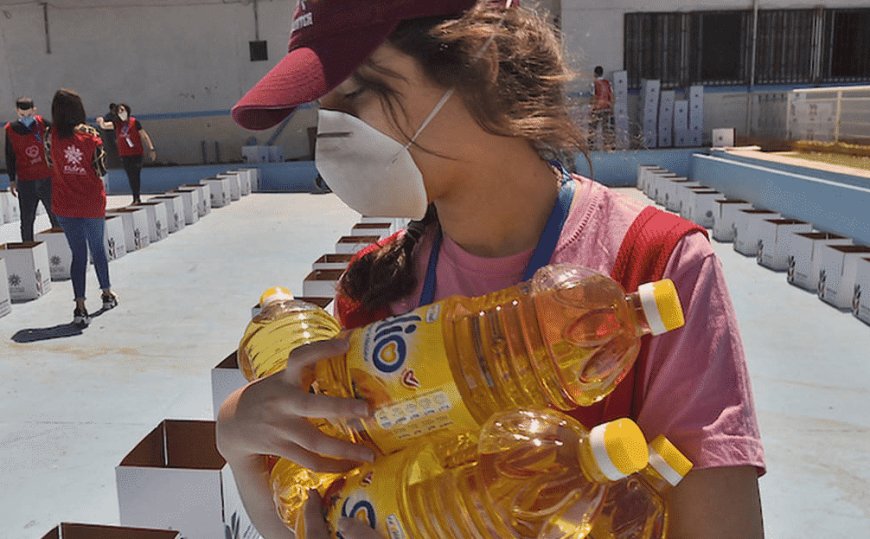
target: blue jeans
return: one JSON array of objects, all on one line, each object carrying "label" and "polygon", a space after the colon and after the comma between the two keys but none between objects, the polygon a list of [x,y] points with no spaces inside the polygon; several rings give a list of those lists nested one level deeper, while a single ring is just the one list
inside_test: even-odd
[{"label": "blue jeans", "polygon": [[108,265],[104,244],[105,218],[74,218],[57,216],[72,252],[72,260],[70,272],[74,291],[75,299],[85,299],[85,292],[86,274],[88,262],[88,247],[91,252],[100,287],[105,290],[110,288]]}]

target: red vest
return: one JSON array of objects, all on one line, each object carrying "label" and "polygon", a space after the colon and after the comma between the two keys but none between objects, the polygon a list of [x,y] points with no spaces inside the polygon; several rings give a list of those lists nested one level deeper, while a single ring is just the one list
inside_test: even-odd
[{"label": "red vest", "polygon": [[12,123],[7,123],[5,127],[7,140],[11,142],[15,155],[15,167],[17,179],[23,181],[48,179],[52,175],[45,158],[44,145],[44,140],[46,128],[45,123],[41,116],[35,115],[35,121],[31,127],[31,133],[21,134],[14,130]]},{"label": "red vest", "polygon": [[[625,291],[636,291],[641,284],[661,279],[672,254],[678,243],[688,234],[699,231],[706,235],[705,229],[683,219],[650,206],[644,209],[637,217],[629,229],[621,245],[611,277],[622,284]],[[634,367],[609,396],[592,406],[578,408],[568,413],[589,427],[595,426],[604,422],[623,417],[637,418],[644,396],[643,392],[650,335],[641,339],[642,346]],[[336,298],[336,312],[343,327],[350,329],[389,317],[392,313],[386,307],[376,312],[366,311],[356,302],[340,294]],[[368,253],[396,239],[399,233],[357,252],[351,263]]]},{"label": "red vest", "polygon": [[141,156],[144,152],[141,137],[139,131],[136,127],[136,119],[130,115],[126,122],[116,121],[114,123],[116,142],[119,156],[124,157]]},{"label": "red vest", "polygon": [[593,105],[593,109],[598,110],[605,110],[612,109],[614,99],[611,85],[609,81],[605,79],[595,79],[594,84],[594,91],[595,97]]},{"label": "red vest", "polygon": [[106,197],[104,184],[94,169],[93,160],[97,147],[103,143],[97,135],[75,132],[73,136],[68,138],[61,138],[52,130],[51,137],[52,183],[52,210],[55,215],[77,218],[105,218]]}]

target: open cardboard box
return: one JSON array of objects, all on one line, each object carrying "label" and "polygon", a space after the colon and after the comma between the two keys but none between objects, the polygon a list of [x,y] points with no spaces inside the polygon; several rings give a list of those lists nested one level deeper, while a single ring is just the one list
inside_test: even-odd
[{"label": "open cardboard box", "polygon": [[62,523],[40,539],[183,539],[180,533],[173,530],[153,529],[74,523]]},{"label": "open cardboard box", "polygon": [[10,292],[8,284],[8,275],[5,260],[0,259],[0,317],[3,317],[11,312],[11,301]]},{"label": "open cardboard box", "polygon": [[251,193],[254,181],[253,178],[253,169],[236,169],[226,172],[229,174],[236,174],[239,176],[240,188],[240,192],[241,196],[246,196]]},{"label": "open cardboard box", "polygon": [[665,195],[664,206],[668,211],[680,213],[682,202],[684,198],[683,192],[691,187],[701,187],[701,183],[682,177],[676,179],[672,179],[669,183],[665,185]]},{"label": "open cardboard box", "polygon": [[131,207],[145,209],[147,218],[147,228],[150,242],[153,243],[161,240],[168,236],[167,224],[169,220],[168,215],[166,200],[152,200],[131,205]]},{"label": "open cardboard box", "polygon": [[759,224],[759,232],[760,238],[759,249],[757,253],[757,262],[763,266],[776,271],[786,271],[789,266],[789,243],[795,233],[812,232],[812,224],[803,221],[792,219],[764,219]]},{"label": "open cardboard box", "polygon": [[200,217],[199,212],[199,193],[194,189],[178,188],[177,190],[167,193],[169,195],[177,195],[181,196],[183,203],[183,216],[186,225],[191,225],[197,223]]},{"label": "open cardboard box", "polygon": [[654,173],[662,172],[660,173],[668,172],[664,169],[655,165],[639,165],[637,173],[637,188],[646,194],[650,178],[651,178]]},{"label": "open cardboard box", "polygon": [[211,380],[214,418],[217,419],[222,404],[233,392],[247,384],[247,381],[238,367],[237,351],[234,350],[211,370]]},{"label": "open cardboard box", "polygon": [[345,270],[353,257],[353,254],[339,254],[335,253],[333,254],[324,254],[313,263],[313,270]]},{"label": "open cardboard box", "polygon": [[723,195],[719,192],[714,190],[708,190],[690,189],[687,194],[687,199],[683,206],[683,217],[707,229],[714,228],[716,206],[715,201],[722,198]]},{"label": "open cardboard box", "polygon": [[353,254],[374,243],[378,242],[380,238],[379,236],[342,236],[336,244],[335,252],[339,254]]},{"label": "open cardboard box", "polygon": [[0,212],[2,212],[2,223],[10,223],[20,221],[20,210],[17,197],[16,199],[7,188],[3,190],[0,190]]},{"label": "open cardboard box", "polygon": [[186,224],[185,220],[184,203],[183,195],[176,193],[174,194],[166,194],[150,198],[148,201],[162,202],[166,206],[167,218],[167,229],[170,234],[178,231],[184,228]]},{"label": "open cardboard box", "polygon": [[104,246],[106,250],[107,259],[110,261],[118,259],[122,257],[127,253],[126,242],[126,234],[123,217],[111,214],[107,214],[105,220],[105,227]]},{"label": "open cardboard box", "polygon": [[870,247],[861,245],[827,245],[822,247],[820,254],[818,293],[820,299],[840,309],[851,309],[857,275],[858,262],[864,258],[870,257]]},{"label": "open cardboard box", "polygon": [[653,199],[658,205],[664,205],[666,193],[670,183],[672,180],[681,178],[679,175],[671,172],[666,172],[664,173],[658,173],[654,174],[651,180],[650,191],[649,197]]},{"label": "open cardboard box", "polygon": [[303,293],[305,297],[322,298],[333,298],[335,294],[336,284],[345,270],[314,270],[303,280]]},{"label": "open cardboard box", "polygon": [[220,208],[229,205],[232,199],[231,196],[231,183],[230,179],[223,177],[209,177],[201,179],[200,183],[210,186],[210,190],[211,208]]},{"label": "open cardboard box", "polygon": [[72,253],[62,228],[57,227],[53,227],[35,234],[34,239],[45,243],[48,251],[51,280],[55,281],[70,280],[70,270],[72,258]]},{"label": "open cardboard box", "polygon": [[787,243],[787,281],[796,286],[817,293],[820,269],[822,247],[828,245],[852,245],[852,239],[842,236],[824,232],[805,232],[803,233],[794,233]]},{"label": "open cardboard box", "polygon": [[37,299],[51,291],[50,265],[47,246],[42,242],[25,242],[21,243],[9,243],[0,245],[0,259],[5,260],[8,277],[7,282],[11,301],[27,301]]},{"label": "open cardboard box", "polygon": [[761,223],[765,220],[782,218],[779,213],[773,211],[760,209],[746,209],[737,211],[737,216],[735,220],[735,231],[733,247],[735,251],[747,256],[757,256],[760,245],[761,237]]},{"label": "open cardboard box", "polygon": [[852,304],[852,311],[854,316],[870,325],[870,256],[859,260],[857,265],[855,286],[853,291]]},{"label": "open cardboard box", "polygon": [[230,468],[216,449],[215,436],[215,421],[165,420],[144,437],[140,443],[126,455],[116,469],[116,477],[121,525],[178,530],[185,539],[214,539],[228,537],[243,539],[256,539],[260,537],[254,528],[242,506]]},{"label": "open cardboard box", "polygon": [[353,226],[351,232],[351,236],[378,236],[382,239],[388,237],[391,233],[392,225],[388,222],[384,222],[382,223],[359,223]]},{"label": "open cardboard box", "polygon": [[240,200],[242,193],[242,181],[239,174],[234,172],[227,172],[215,175],[218,178],[224,178],[229,180],[230,194],[230,200],[235,201]]},{"label": "open cardboard box", "polygon": [[194,183],[184,184],[178,189],[192,189],[197,191],[197,207],[200,217],[204,217],[210,213],[213,206],[212,190],[212,186],[210,183],[202,182]]},{"label": "open cardboard box", "polygon": [[693,194],[697,192],[716,192],[715,190],[702,185],[698,182],[693,182],[698,184],[678,189],[677,195],[679,198],[678,205],[679,207],[677,211],[680,216],[688,220],[691,213],[690,205],[693,201]]},{"label": "open cardboard box", "polygon": [[713,238],[721,242],[730,242],[734,241],[735,233],[735,224],[738,212],[745,209],[752,209],[752,205],[746,201],[738,200],[719,199],[714,202],[714,215]]}]

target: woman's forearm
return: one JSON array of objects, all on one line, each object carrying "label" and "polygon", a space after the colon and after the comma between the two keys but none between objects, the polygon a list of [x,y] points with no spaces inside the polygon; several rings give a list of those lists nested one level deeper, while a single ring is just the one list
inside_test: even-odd
[{"label": "woman's forearm", "polygon": [[270,474],[265,458],[258,456],[234,462],[230,462],[230,466],[243,503],[249,517],[256,528],[265,539],[285,539],[295,537],[294,533],[289,530],[279,518],[275,508],[269,481]]}]

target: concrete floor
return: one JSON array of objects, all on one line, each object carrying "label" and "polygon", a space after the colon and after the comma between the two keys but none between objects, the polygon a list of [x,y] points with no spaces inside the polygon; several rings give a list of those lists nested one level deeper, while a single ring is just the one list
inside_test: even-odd
[{"label": "concrete floor", "polygon": [[[117,524],[118,514],[114,469],[124,455],[163,418],[212,418],[210,370],[235,347],[262,287],[283,283],[298,290],[312,263],[357,221],[357,216],[332,195],[253,195],[212,213],[197,224],[110,264],[110,274],[122,301],[119,307],[95,319],[82,334],[18,344],[11,337],[64,335],[73,308],[70,282],[53,283],[53,291],[35,302],[14,305],[12,314],[0,319],[0,520],[4,523],[0,538],[37,539],[62,520]],[[767,535],[773,538],[811,537],[852,538],[870,536],[870,398],[870,328],[848,314],[839,312],[786,283],[784,275],[770,272],[724,245],[713,242],[724,266],[744,337],[769,468],[761,483]],[[17,224],[0,227],[0,242],[18,239]],[[93,271],[88,282],[93,311],[99,301]],[[113,198],[109,205],[123,205],[128,197]],[[624,189],[628,196],[643,197],[637,190]],[[48,224],[41,215],[37,230]]]}]

